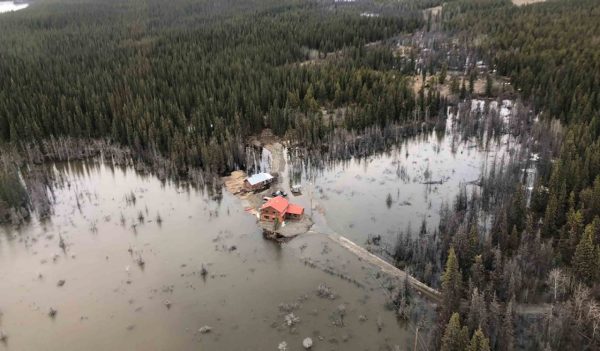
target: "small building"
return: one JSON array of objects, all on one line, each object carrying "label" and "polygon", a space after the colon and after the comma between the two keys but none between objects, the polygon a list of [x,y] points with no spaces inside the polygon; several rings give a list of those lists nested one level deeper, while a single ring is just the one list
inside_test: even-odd
[{"label": "small building", "polygon": [[244,180],[244,189],[248,191],[253,191],[262,189],[270,185],[274,179],[272,175],[268,173],[259,173],[249,177]]},{"label": "small building", "polygon": [[301,186],[302,185],[293,185],[291,188],[291,192],[296,195],[301,194],[302,189]]},{"label": "small building", "polygon": [[290,203],[286,211],[286,219],[297,220],[301,219],[304,213],[304,208],[298,205]]},{"label": "small building", "polygon": [[289,203],[288,200],[281,196],[277,196],[269,200],[261,206],[260,211],[260,219],[264,221],[279,221],[279,223],[283,223],[287,219],[293,220],[297,220],[301,219],[304,213],[304,208],[298,205]]}]

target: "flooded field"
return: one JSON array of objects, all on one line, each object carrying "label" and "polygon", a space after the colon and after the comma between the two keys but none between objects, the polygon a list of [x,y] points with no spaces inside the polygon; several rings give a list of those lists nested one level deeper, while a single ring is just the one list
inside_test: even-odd
[{"label": "flooded field", "polygon": [[9,227],[0,228],[0,328],[7,337],[0,345],[2,350],[300,350],[304,338],[311,337],[316,350],[393,350],[397,345],[403,349],[412,344],[414,331],[411,325],[397,321],[394,313],[385,307],[389,292],[383,288],[387,283],[375,270],[323,235],[307,234],[283,245],[264,240],[254,218],[245,212],[239,200],[226,192],[217,197],[189,188],[161,182],[152,176],[139,175],[131,169],[112,168],[98,162],[53,165],[63,180],[54,190],[54,215],[42,222],[35,220],[19,228]]}]

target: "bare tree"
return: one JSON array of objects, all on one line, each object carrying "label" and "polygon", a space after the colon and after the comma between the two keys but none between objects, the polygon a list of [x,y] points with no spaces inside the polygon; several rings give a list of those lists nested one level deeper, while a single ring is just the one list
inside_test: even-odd
[{"label": "bare tree", "polygon": [[596,301],[592,300],[588,302],[588,312],[587,317],[592,327],[592,340],[594,340],[599,327],[600,327],[600,306]]},{"label": "bare tree", "polygon": [[589,299],[590,295],[590,290],[586,287],[580,284],[576,289],[574,293],[573,298],[577,322],[580,323],[582,320],[584,309],[586,303]]},{"label": "bare tree", "polygon": [[548,276],[547,283],[552,290],[553,296],[553,301],[556,302],[558,295],[563,293],[564,291],[566,278],[565,275],[560,268],[554,268],[549,272]]}]

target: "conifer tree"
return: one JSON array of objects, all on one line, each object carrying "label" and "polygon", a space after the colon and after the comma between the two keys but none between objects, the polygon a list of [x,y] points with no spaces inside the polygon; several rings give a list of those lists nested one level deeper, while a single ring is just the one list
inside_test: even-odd
[{"label": "conifer tree", "polygon": [[462,284],[462,278],[457,257],[454,249],[452,246],[449,250],[445,271],[442,278],[442,318],[445,319],[458,309],[460,303]]},{"label": "conifer tree", "polygon": [[469,343],[468,338],[468,331],[467,327],[461,327],[460,321],[460,317],[458,313],[453,313],[446,327],[442,340],[441,351],[464,351],[467,347]]},{"label": "conifer tree", "polygon": [[596,277],[598,268],[597,263],[598,254],[594,245],[594,229],[592,225],[588,225],[585,229],[584,233],[578,245],[577,245],[573,259],[573,270],[577,278],[582,282],[586,284],[592,284],[595,277]]},{"label": "conifer tree", "polygon": [[467,351],[490,351],[489,339],[485,336],[481,328],[480,328],[475,331],[468,346]]}]

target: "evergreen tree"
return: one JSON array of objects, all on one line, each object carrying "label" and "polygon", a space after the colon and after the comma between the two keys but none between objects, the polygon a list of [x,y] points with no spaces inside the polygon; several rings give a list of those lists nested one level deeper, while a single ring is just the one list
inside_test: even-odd
[{"label": "evergreen tree", "polygon": [[483,260],[482,255],[477,255],[475,258],[470,270],[471,279],[474,286],[481,291],[485,288],[486,277],[485,268],[483,264]]},{"label": "evergreen tree", "polygon": [[469,344],[468,337],[468,331],[466,327],[461,327],[460,321],[460,317],[458,313],[453,313],[446,327],[442,340],[441,351],[464,351]]},{"label": "evergreen tree", "polygon": [[460,305],[461,294],[462,290],[462,276],[459,267],[458,259],[454,249],[452,246],[449,250],[445,271],[442,278],[442,320],[447,319],[452,313],[457,311]]},{"label": "evergreen tree", "polygon": [[490,347],[488,338],[485,336],[481,328],[480,328],[476,330],[476,331],[473,335],[467,349],[467,351],[490,351]]},{"label": "evergreen tree", "polygon": [[513,351],[515,347],[514,342],[514,312],[513,308],[514,304],[512,298],[507,305],[503,316],[500,337],[498,342],[500,351]]},{"label": "evergreen tree", "polygon": [[459,79],[457,75],[451,75],[450,84],[450,92],[455,95],[458,95],[460,92],[460,84]]},{"label": "evergreen tree", "polygon": [[[444,63],[441,68],[439,73],[439,77],[438,78],[439,84],[444,85],[446,80],[447,74],[447,65],[448,64]],[[454,90],[453,93],[455,93]],[[451,89],[452,91],[452,86]]]},{"label": "evergreen tree", "polygon": [[573,260],[573,270],[576,277],[586,284],[592,284],[597,274],[598,268],[598,257],[596,249],[594,245],[594,229],[592,225],[588,225],[585,229],[584,233],[579,243],[576,248]]},{"label": "evergreen tree", "polygon": [[493,93],[492,91],[493,89],[493,82],[492,78],[490,74],[486,75],[486,77],[485,96],[491,97]]}]

